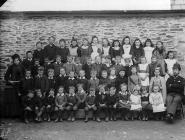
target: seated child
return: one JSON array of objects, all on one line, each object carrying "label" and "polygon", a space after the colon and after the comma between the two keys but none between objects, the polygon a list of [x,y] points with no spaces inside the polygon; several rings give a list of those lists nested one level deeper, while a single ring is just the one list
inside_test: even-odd
[{"label": "seated child", "polygon": [[111,86],[108,93],[107,94],[106,99],[106,103],[108,110],[109,120],[112,121],[112,120],[116,121],[117,120],[116,115],[117,115],[116,112],[117,101],[116,88],[113,86]]},{"label": "seated child", "polygon": [[69,76],[67,80],[66,81],[66,90],[68,90],[70,86],[72,86],[76,87],[78,83],[77,82],[76,78],[75,77],[75,72],[74,71],[70,71],[69,74]]},{"label": "seated child", "polygon": [[100,86],[101,85],[105,85],[107,88],[110,84],[110,80],[108,78],[108,74],[106,70],[103,70],[101,73],[101,77],[99,81]]},{"label": "seated child", "polygon": [[116,84],[115,82],[117,77],[116,75],[116,71],[115,68],[111,68],[110,71],[109,79],[110,81],[110,86],[114,86],[115,88]]},{"label": "seated child", "polygon": [[50,61],[48,57],[45,57],[44,60],[44,66],[43,64],[44,68],[44,75],[48,76],[47,75],[48,69],[53,68],[53,65]]},{"label": "seated child", "polygon": [[55,98],[55,112],[57,113],[57,117],[55,121],[55,122],[59,122],[58,121],[60,122],[63,121],[62,118],[63,112],[64,114],[65,107],[67,103],[67,99],[65,94],[64,91],[64,87],[62,86],[60,86],[58,90],[58,92]]},{"label": "seated child", "polygon": [[92,88],[91,86],[90,91],[86,98],[85,105],[85,122],[88,122],[88,118],[89,112],[91,109],[93,112],[93,120],[95,120],[96,116],[97,107],[96,106],[96,101],[95,103],[96,99],[95,101],[96,97],[95,92],[96,92],[95,88]]},{"label": "seated child", "polygon": [[125,69],[124,68],[119,71],[119,75],[117,77],[115,82],[116,88],[119,92],[120,89],[120,85],[124,83],[125,84],[127,85],[128,83],[128,77],[126,77],[125,73]]},{"label": "seated child", "polygon": [[149,115],[150,115],[151,105],[149,102],[149,95],[148,88],[146,87],[141,87],[141,102],[142,108],[142,112],[141,116],[142,114],[141,119],[144,121],[148,121]]},{"label": "seated child", "polygon": [[56,77],[56,86],[55,84],[56,89],[55,90],[59,88],[61,86],[66,87],[66,81],[68,78],[67,74],[66,76],[65,68],[61,67],[63,68],[60,68],[60,73],[58,77]]},{"label": "seated child", "polygon": [[129,111],[131,106],[129,101],[130,97],[130,94],[127,89],[127,85],[124,83],[120,85],[120,89],[121,89],[118,94],[118,99],[117,108],[120,110],[122,119],[125,120],[129,120],[128,115]]},{"label": "seated child", "polygon": [[100,77],[100,73],[102,69],[101,57],[100,56],[96,56],[95,59],[95,63],[92,64],[92,69],[97,71],[97,77],[99,78]]},{"label": "seated child", "polygon": [[49,85],[47,77],[44,75],[44,69],[42,66],[38,68],[38,75],[35,77],[34,81],[35,80],[34,84],[34,88],[37,89],[41,89],[41,93],[45,96],[45,95],[48,90]]},{"label": "seated child", "polygon": [[26,69],[25,72],[25,76],[22,80],[21,78],[20,86],[21,84],[21,90],[20,88],[21,94],[22,97],[26,96],[29,90],[33,90],[34,88],[34,80],[31,75],[31,70],[30,69]]},{"label": "seated child", "polygon": [[116,75],[118,75],[120,70],[124,68],[124,67],[121,63],[121,56],[116,56],[115,60],[115,64],[112,66],[114,67],[116,71]]},{"label": "seated child", "polygon": [[141,86],[144,86],[148,87],[149,85],[149,71],[148,64],[146,58],[147,57],[141,57],[140,59],[141,63],[139,64],[138,65],[138,74],[141,80]]},{"label": "seated child", "polygon": [[129,91],[133,91],[133,90],[137,84],[138,85],[140,86],[141,84],[141,80],[137,73],[137,67],[136,66],[132,66],[131,71],[132,75],[131,73],[131,76],[128,77],[128,87]]},{"label": "seated child", "polygon": [[99,79],[96,77],[97,73],[95,70],[92,70],[91,73],[91,77],[88,81],[88,88],[92,87],[92,88],[96,89],[97,92],[99,84]]},{"label": "seated child", "polygon": [[164,115],[164,112],[166,109],[164,105],[163,96],[162,98],[162,93],[160,91],[159,85],[158,87],[157,85],[153,87],[153,91],[151,94],[150,92],[149,101],[152,106],[153,111],[155,119],[158,120],[162,120]]},{"label": "seated child", "polygon": [[85,72],[85,77],[88,79],[90,79],[90,75],[92,68],[92,61],[91,57],[88,57],[87,59],[87,63],[83,64],[82,68]]},{"label": "seated child", "polygon": [[97,122],[100,122],[101,121],[100,117],[100,113],[102,113],[102,111],[105,115],[105,121],[107,122],[109,120],[108,117],[108,111],[106,103],[107,103],[106,99],[107,93],[105,90],[105,85],[99,85],[99,92],[96,97],[97,109]]},{"label": "seated child", "polygon": [[51,89],[55,89],[56,84],[56,80],[54,76],[54,69],[50,68],[49,70],[48,68],[48,78],[47,76],[48,80],[48,91]]},{"label": "seated child", "polygon": [[[104,59],[104,62],[102,62],[102,70],[104,70],[108,71],[109,74],[110,71],[111,66],[112,67],[111,61],[111,57],[110,56],[106,56]],[[102,59],[102,61],[103,61],[103,60]]]},{"label": "seated child", "polygon": [[70,71],[75,71],[75,66],[73,62],[73,57],[72,56],[68,56],[67,59],[67,64],[66,62],[63,66],[65,69],[67,75],[69,75]]},{"label": "seated child", "polygon": [[87,97],[86,93],[83,88],[83,84],[78,84],[77,87],[77,92],[76,96],[77,100],[77,108],[80,109],[84,109],[85,107],[85,105],[86,95]]},{"label": "seated child", "polygon": [[67,101],[66,108],[68,115],[68,121],[73,121],[71,122],[75,121],[75,113],[77,109],[77,101],[78,101],[76,96],[75,93],[75,87],[74,86],[70,86],[69,89],[69,94],[67,94]]},{"label": "seated child", "polygon": [[139,90],[136,86],[133,90],[133,92],[130,96],[130,100],[131,106],[130,110],[131,112],[131,120],[134,120],[135,119],[135,115],[139,120],[140,115],[139,117],[140,114],[139,114],[142,108],[141,103],[141,98]]},{"label": "seated child", "polygon": [[77,80],[78,85],[79,84],[83,84],[83,87],[85,91],[87,91],[88,85],[88,81],[85,77],[85,71],[84,70],[80,70],[79,73],[79,78]]},{"label": "seated child", "polygon": [[60,55],[56,55],[56,60],[53,64],[54,72],[54,76],[57,77],[60,73],[60,69],[63,65],[63,63],[61,61],[61,56]]},{"label": "seated child", "polygon": [[23,97],[23,107],[24,111],[23,109],[24,113],[24,121],[25,123],[29,123],[29,122],[31,118],[30,119],[31,115],[33,118],[34,114],[34,95],[33,91],[29,90],[26,96]]},{"label": "seated child", "polygon": [[49,122],[51,121],[51,118],[54,112],[55,104],[55,90],[54,89],[50,89],[48,96],[45,97],[45,103],[44,101],[45,109],[46,120]]},{"label": "seated child", "polygon": [[35,121],[41,122],[42,120],[42,116],[45,108],[44,107],[44,96],[42,94],[41,89],[37,89],[35,90],[36,94],[34,98],[35,105],[34,106],[36,116]]},{"label": "seated child", "polygon": [[80,61],[80,59],[81,58],[77,57],[75,59],[75,74],[77,78],[79,75],[79,73],[82,69],[82,65]]}]

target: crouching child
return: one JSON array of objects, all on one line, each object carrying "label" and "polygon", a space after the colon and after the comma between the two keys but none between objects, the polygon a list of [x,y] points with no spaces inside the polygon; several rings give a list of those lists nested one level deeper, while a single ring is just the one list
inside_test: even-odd
[{"label": "crouching child", "polygon": [[54,89],[50,89],[49,93],[45,98],[45,113],[44,113],[46,117],[43,119],[46,120],[49,122],[51,121],[51,118],[54,113],[55,103],[55,94]]},{"label": "crouching child", "polygon": [[116,90],[115,86],[111,86],[108,93],[106,97],[106,103],[108,110],[109,120],[112,121],[112,120],[116,121],[117,120],[116,116],[117,114],[116,110],[117,112],[116,108],[117,110],[117,99]]},{"label": "crouching child", "polygon": [[44,103],[44,97],[41,92],[41,89],[37,89],[35,90],[36,94],[34,98],[35,102],[35,108],[34,106],[36,116],[35,119],[35,121],[40,122],[42,121],[42,116],[45,108]]},{"label": "crouching child", "polygon": [[140,91],[137,87],[137,85],[133,90],[133,92],[130,96],[131,107],[130,110],[131,116],[131,120],[134,120],[136,118],[140,120],[140,115],[142,107],[141,104],[141,100]]},{"label": "crouching child", "polygon": [[34,92],[30,90],[31,91],[28,91],[27,95],[23,97],[23,102],[24,116],[24,121],[25,123],[29,123],[29,122],[34,115]]},{"label": "crouching child", "polygon": [[153,92],[151,93],[149,97],[149,101],[152,106],[153,111],[155,120],[163,120],[164,114],[166,110],[166,106],[165,108],[163,99],[162,94],[160,91],[160,87],[158,86],[154,86],[153,88]]},{"label": "crouching child", "polygon": [[77,108],[77,98],[75,94],[75,87],[74,86],[70,86],[69,89],[69,94],[65,97],[67,97],[67,101],[66,108],[68,116],[68,121],[73,121],[71,122],[75,121],[75,115]]},{"label": "crouching child", "polygon": [[120,89],[121,89],[118,94],[118,100],[117,107],[119,110],[121,114],[122,119],[127,121],[128,119],[129,121],[129,113],[131,106],[129,101],[130,95],[130,93],[127,89],[127,85],[124,83],[120,85]]},{"label": "crouching child", "polygon": [[55,98],[55,107],[56,117],[55,122],[59,122],[57,121],[61,122],[64,120],[62,118],[64,117],[62,116],[64,113],[67,102],[67,99],[65,94],[64,91],[64,87],[62,86],[60,86],[58,90],[58,92]]},{"label": "crouching child", "polygon": [[101,113],[104,113],[105,115],[105,121],[107,122],[109,120],[108,117],[108,112],[107,103],[106,105],[107,101],[106,99],[107,93],[105,90],[105,86],[104,85],[100,85],[99,88],[99,93],[98,93],[96,98],[97,110],[97,122],[100,122],[101,121],[100,116]]},{"label": "crouching child", "polygon": [[90,91],[86,98],[85,105],[85,120],[83,121],[88,122],[89,111],[92,111],[92,115],[94,121],[95,120],[97,111],[96,102],[95,103],[96,99],[95,101],[96,97],[95,92],[95,88],[90,88]]}]

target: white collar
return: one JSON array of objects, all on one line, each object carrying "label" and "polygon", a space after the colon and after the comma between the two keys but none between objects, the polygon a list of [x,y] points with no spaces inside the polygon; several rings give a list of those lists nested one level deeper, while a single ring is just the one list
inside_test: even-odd
[{"label": "white collar", "polygon": [[54,79],[54,77],[48,77],[48,79]]},{"label": "white collar", "polygon": [[116,78],[116,74],[115,76],[110,75],[109,78],[111,79],[115,79]]},{"label": "white collar", "polygon": [[84,77],[79,77],[79,79],[85,79],[85,75]]},{"label": "white collar", "polygon": [[83,44],[82,48],[85,49],[86,49],[90,46],[84,46]]},{"label": "white collar", "polygon": [[98,77],[92,78],[91,76],[91,80],[96,80],[97,78]]},{"label": "white collar", "polygon": [[25,79],[31,79],[31,76],[27,77],[26,75]]},{"label": "white collar", "polygon": [[66,94],[62,93],[63,94],[58,93],[57,96],[64,96]]},{"label": "white collar", "polygon": [[72,77],[74,78],[69,77],[68,79],[73,80],[76,78]]},{"label": "white collar", "polygon": [[55,64],[59,64],[60,66],[61,62],[57,63],[59,62],[55,62]]},{"label": "white collar", "polygon": [[67,74],[63,75],[60,74],[59,77],[65,76],[63,77],[67,76],[65,75]]}]

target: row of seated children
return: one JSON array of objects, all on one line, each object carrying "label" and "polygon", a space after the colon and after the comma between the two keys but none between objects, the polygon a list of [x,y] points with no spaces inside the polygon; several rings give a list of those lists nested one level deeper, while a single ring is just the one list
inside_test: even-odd
[{"label": "row of seated children", "polygon": [[[160,67],[156,66],[152,71],[151,78],[149,73],[151,73],[150,71],[138,70],[138,67],[133,65],[128,69],[125,67],[121,67],[119,68],[115,66],[107,70],[100,66],[99,73],[96,68],[92,68],[88,70],[89,75],[89,79],[86,74],[87,70],[85,69],[79,69],[79,71],[77,75],[74,70],[69,70],[68,75],[66,72],[66,68],[62,66],[59,70],[59,75],[55,77],[55,69],[51,68],[50,67],[47,71],[47,76],[44,74],[45,70],[43,66],[38,67],[37,72],[38,74],[34,77],[32,76],[32,72],[30,69],[26,69],[25,76],[25,77],[20,80],[20,93],[23,94],[30,90],[36,89],[40,88],[43,94],[45,94],[50,88],[57,90],[61,85],[64,86],[65,90],[67,91],[69,86],[75,86],[78,84],[84,84],[84,88],[86,92],[90,87],[93,87],[97,89],[98,85],[103,84],[107,86],[114,85],[118,91],[121,83],[126,83],[128,86],[128,90],[132,91],[135,85],[146,86],[150,86],[150,87],[154,84],[152,83],[157,83],[159,86],[163,88],[163,92],[164,96],[166,93],[165,84],[165,80],[160,75],[161,71]],[[145,61],[146,59],[144,56],[142,59],[141,57],[141,62]],[[151,59],[154,61],[155,57]],[[152,78],[152,77],[156,77],[157,78]]]},{"label": "row of seated children", "polygon": [[[99,75],[100,70],[103,69],[109,70],[110,68],[114,67],[119,70],[119,69],[124,66],[128,69],[132,64],[133,66],[133,61],[132,59],[128,57],[124,57],[124,65],[122,62],[122,57],[118,55],[114,57],[114,61],[110,56],[103,57],[99,56],[94,57],[94,62],[91,57],[86,57],[86,63],[82,63],[81,58],[82,57],[77,57],[73,60],[74,56],[67,56],[67,60],[64,64],[62,61],[62,56],[58,55],[56,55],[54,63],[50,63],[49,58],[46,56],[44,59],[44,63],[41,63],[41,60],[36,58],[33,59],[33,55],[31,51],[26,52],[26,59],[23,60],[22,64],[25,69],[29,69],[28,68],[32,70],[32,75],[33,77],[37,75],[37,70],[40,65],[44,66],[45,70],[45,74],[47,74],[47,70],[52,67],[55,71],[55,76],[57,76],[61,73],[59,73],[61,67],[64,67],[66,71],[66,74],[69,74],[69,71],[74,70],[77,75],[79,74],[79,70],[82,69],[86,70],[86,78],[89,79],[90,77],[89,72],[88,74],[88,69],[96,69]],[[140,70],[148,71],[150,75],[149,74],[150,79],[153,75],[153,70],[156,66],[161,67],[161,75],[163,76],[168,75],[172,75],[172,69],[173,65],[177,62],[175,58],[174,57],[174,53],[173,51],[169,51],[167,55],[167,59],[164,60],[164,65],[161,64],[161,60],[158,59],[155,55],[151,56],[150,61],[150,63],[148,63],[149,59],[145,56],[141,56],[138,59],[137,66],[138,66]],[[145,59],[144,61],[140,60],[144,57]]]},{"label": "row of seated children", "polygon": [[105,117],[105,121],[117,120],[118,112],[123,120],[133,120],[137,118],[144,120],[148,120],[150,112],[154,112],[154,116],[157,120],[162,118],[164,114],[165,108],[162,95],[159,86],[154,86],[152,93],[149,94],[147,88],[143,87],[135,86],[132,92],[129,91],[126,84],[120,84],[120,89],[118,92],[113,85],[108,88],[104,85],[99,85],[98,91],[92,87],[90,88],[89,92],[86,92],[83,87],[83,84],[79,84],[76,90],[74,86],[70,86],[68,92],[65,92],[64,86],[60,86],[56,95],[54,89],[50,89],[50,91],[44,97],[40,89],[35,90],[35,94],[31,89],[23,99],[24,115],[24,119],[27,124],[31,120],[30,116],[34,117],[35,120],[39,122],[43,120],[47,121],[51,121],[52,115],[55,114],[55,122],[59,122],[63,121],[65,111],[67,114],[67,121],[75,121],[75,114],[78,109],[84,109],[85,113],[85,122],[88,122],[89,118],[88,117],[91,110],[93,117],[92,118],[98,122],[102,121],[101,120],[101,114],[104,113]]}]

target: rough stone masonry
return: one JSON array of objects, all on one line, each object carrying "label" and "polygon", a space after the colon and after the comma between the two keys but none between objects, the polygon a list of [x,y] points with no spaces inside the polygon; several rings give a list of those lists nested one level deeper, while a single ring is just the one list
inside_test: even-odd
[{"label": "rough stone masonry", "polygon": [[0,58],[1,64],[0,69],[1,71],[0,80],[3,80],[4,73],[7,69],[7,65],[10,64],[10,56],[15,53],[19,54],[24,58],[26,51],[35,49],[35,43],[39,40],[47,44],[47,38],[52,35],[56,37],[56,46],[59,39],[63,38],[69,41],[75,33],[78,37],[80,42],[81,38],[87,37],[90,41],[91,36],[95,35],[100,38],[107,37],[110,41],[113,39],[118,39],[121,41],[125,35],[131,36],[132,42],[137,36],[144,42],[146,38],[151,38],[154,43],[159,40],[163,41],[165,46],[167,50],[172,49],[177,51],[177,57],[179,61],[182,65],[185,65],[184,61],[185,49],[185,14],[148,14],[139,14],[128,16],[115,15],[105,16],[87,16],[89,15],[81,16],[75,16],[71,15],[65,16],[59,14],[55,14],[49,15],[45,14],[43,15],[35,14],[29,17],[24,15],[24,13],[19,13],[11,15],[11,12],[8,16],[1,18],[0,27],[0,45],[1,49],[0,54]]}]

